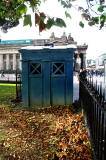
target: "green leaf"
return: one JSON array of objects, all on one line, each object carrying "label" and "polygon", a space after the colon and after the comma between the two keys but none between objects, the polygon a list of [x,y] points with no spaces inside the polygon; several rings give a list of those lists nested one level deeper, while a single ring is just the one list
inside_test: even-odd
[{"label": "green leaf", "polygon": [[33,13],[35,8],[35,3],[32,1],[30,1],[30,8],[31,6]]},{"label": "green leaf", "polygon": [[43,21],[44,23],[45,17],[40,17],[40,21]]},{"label": "green leaf", "polygon": [[104,26],[104,20],[101,20],[100,24],[100,28],[101,30]]},{"label": "green leaf", "polygon": [[106,19],[106,15],[104,14],[103,13],[100,17],[100,19],[105,21]]},{"label": "green leaf", "polygon": [[65,8],[71,8],[72,6],[72,4],[71,3],[67,3],[63,0],[61,0],[61,5]]},{"label": "green leaf", "polygon": [[106,13],[102,14],[106,17]]},{"label": "green leaf", "polygon": [[24,18],[24,26],[28,25],[32,26],[31,15],[29,14],[27,15],[25,15]]},{"label": "green leaf", "polygon": [[3,5],[1,6],[0,7],[1,9],[6,10],[7,10],[7,7]]},{"label": "green leaf", "polygon": [[63,20],[60,18],[56,18],[55,25],[61,27],[66,27],[66,25],[64,21],[65,20]]},{"label": "green leaf", "polygon": [[85,20],[89,20],[90,16],[86,13],[82,13],[82,15],[81,13],[82,17],[86,18],[85,19]]},{"label": "green leaf", "polygon": [[95,24],[99,24],[99,17],[92,17],[92,21],[96,22],[95,23]]},{"label": "green leaf", "polygon": [[84,8],[82,7],[78,7],[78,10],[84,10]]},{"label": "green leaf", "polygon": [[106,13],[102,14],[104,15],[101,15],[100,19],[104,19],[105,22],[106,20]]},{"label": "green leaf", "polygon": [[27,11],[27,6],[25,4],[21,4],[16,10],[16,13],[20,15],[25,14]]},{"label": "green leaf", "polygon": [[65,13],[66,17],[71,19],[71,15],[66,11]]},{"label": "green leaf", "polygon": [[25,1],[23,0],[18,0],[19,3]]},{"label": "green leaf", "polygon": [[87,25],[92,26],[96,24],[94,23],[96,22],[92,21],[87,23],[89,24]]},{"label": "green leaf", "polygon": [[61,2],[61,6],[62,4],[65,8],[67,6],[66,2],[62,0]]},{"label": "green leaf", "polygon": [[83,28],[84,28],[84,24],[81,20],[79,23],[79,25]]},{"label": "green leaf", "polygon": [[67,5],[67,8],[71,8],[72,6],[71,2],[70,4]]},{"label": "green leaf", "polygon": [[104,10],[104,8],[101,4],[98,9],[99,12],[103,12]]},{"label": "green leaf", "polygon": [[106,13],[105,13],[101,15],[100,18],[100,29],[104,27],[106,20]]},{"label": "green leaf", "polygon": [[49,29],[55,24],[54,18],[49,18],[47,21],[46,28]]}]

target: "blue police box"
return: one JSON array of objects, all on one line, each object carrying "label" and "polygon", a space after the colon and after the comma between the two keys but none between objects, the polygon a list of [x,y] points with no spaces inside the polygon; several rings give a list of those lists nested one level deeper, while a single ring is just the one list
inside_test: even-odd
[{"label": "blue police box", "polygon": [[30,107],[37,106],[44,106],[44,107],[48,106],[67,105],[71,105],[73,101],[73,59],[75,50],[74,46],[72,49],[70,46],[64,46],[46,47],[38,46],[36,47],[28,47],[20,49],[19,51],[22,55],[22,95],[23,105],[26,106]]}]

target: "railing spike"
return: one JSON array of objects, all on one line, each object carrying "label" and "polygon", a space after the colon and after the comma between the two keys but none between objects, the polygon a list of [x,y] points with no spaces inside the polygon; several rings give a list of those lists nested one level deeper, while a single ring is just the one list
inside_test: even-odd
[{"label": "railing spike", "polygon": [[100,102],[102,102],[102,94],[103,96],[102,91],[102,81],[100,84],[100,97],[99,95],[100,99]]},{"label": "railing spike", "polygon": [[104,101],[106,101],[106,89],[104,87],[104,94],[103,92],[104,96],[102,97],[104,97]]},{"label": "railing spike", "polygon": [[96,80],[96,91],[97,89],[97,78]]},{"label": "railing spike", "polygon": [[102,97],[102,81],[100,84],[100,94]]}]

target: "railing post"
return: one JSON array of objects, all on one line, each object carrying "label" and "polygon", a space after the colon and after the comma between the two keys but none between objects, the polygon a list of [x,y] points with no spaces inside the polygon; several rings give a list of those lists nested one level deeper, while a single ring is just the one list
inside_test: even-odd
[{"label": "railing post", "polygon": [[18,99],[18,84],[17,81],[18,83],[17,78],[17,69],[16,71],[16,99]]},{"label": "railing post", "polygon": [[104,157],[103,155],[103,160],[106,160],[106,102],[105,100],[104,107],[104,125],[103,138],[103,143],[104,141],[103,145],[104,143],[103,147]]}]

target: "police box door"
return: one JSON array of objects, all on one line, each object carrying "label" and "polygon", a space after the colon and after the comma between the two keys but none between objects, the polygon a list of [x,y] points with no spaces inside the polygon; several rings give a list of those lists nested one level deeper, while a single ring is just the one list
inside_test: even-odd
[{"label": "police box door", "polygon": [[64,70],[66,70],[65,66],[65,62],[59,61],[55,62],[52,62],[51,71],[51,104],[52,106],[59,105],[64,105],[66,104],[65,100],[66,102],[66,73],[65,75],[66,71]]},{"label": "police box door", "polygon": [[31,61],[29,64],[29,105],[32,106],[50,106],[50,62],[35,61]]},{"label": "police box door", "polygon": [[34,105],[38,106],[42,106],[42,64],[39,62],[30,62],[29,65],[29,102],[30,106],[34,106]]}]

